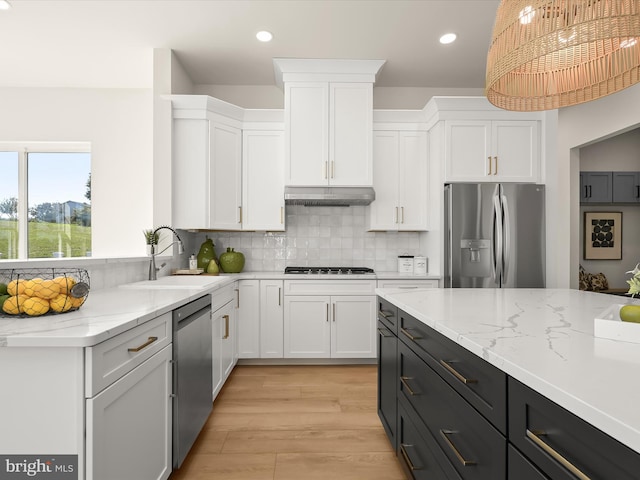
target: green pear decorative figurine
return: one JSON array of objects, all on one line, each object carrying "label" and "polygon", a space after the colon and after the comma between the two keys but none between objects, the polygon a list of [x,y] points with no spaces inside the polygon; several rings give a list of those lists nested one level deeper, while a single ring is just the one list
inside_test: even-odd
[{"label": "green pear decorative figurine", "polygon": [[200,248],[199,252],[197,256],[197,268],[202,268],[200,269],[206,270],[211,260],[213,259],[217,260],[212,239],[207,238],[202,244]]}]

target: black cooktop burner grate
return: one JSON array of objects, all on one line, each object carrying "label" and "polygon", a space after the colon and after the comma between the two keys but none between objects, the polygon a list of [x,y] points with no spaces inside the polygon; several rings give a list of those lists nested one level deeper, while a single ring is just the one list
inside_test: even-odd
[{"label": "black cooktop burner grate", "polygon": [[375,273],[373,269],[365,267],[286,267],[284,273],[287,274],[352,274],[371,274]]}]

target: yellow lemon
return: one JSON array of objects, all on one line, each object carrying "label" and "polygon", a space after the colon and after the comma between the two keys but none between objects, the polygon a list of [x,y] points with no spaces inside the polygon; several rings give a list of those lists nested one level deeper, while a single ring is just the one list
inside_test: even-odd
[{"label": "yellow lemon", "polygon": [[24,294],[25,280],[19,279],[15,279],[17,280],[13,280],[7,284],[7,293],[12,296],[20,295]]},{"label": "yellow lemon", "polygon": [[74,308],[79,308],[84,302],[86,298],[86,297],[75,298],[75,297],[70,296],[68,297],[71,301],[71,307]]},{"label": "yellow lemon", "polygon": [[56,283],[52,280],[44,280],[40,283],[36,283],[34,286],[34,291],[36,296],[42,299],[48,300],[54,298],[60,294],[60,284]]},{"label": "yellow lemon", "polygon": [[43,278],[35,278],[33,279],[24,281],[24,295],[31,296],[29,297],[35,296],[35,291],[36,285],[43,282]]},{"label": "yellow lemon", "polygon": [[4,311],[9,314],[16,314],[23,313],[23,304],[27,297],[23,296],[12,296],[5,300],[2,307]]},{"label": "yellow lemon", "polygon": [[29,297],[24,301],[23,308],[24,313],[31,316],[37,316],[45,314],[49,311],[49,301],[38,297]]},{"label": "yellow lemon", "polygon": [[54,311],[60,313],[68,311],[72,308],[72,298],[66,295],[61,293],[49,302],[50,304],[50,308]]},{"label": "yellow lemon", "polygon": [[64,294],[67,295],[69,291],[76,283],[75,279],[69,277],[61,276],[53,279],[53,282],[60,285],[60,294]]},{"label": "yellow lemon", "polygon": [[620,310],[619,314],[622,321],[636,323],[640,323],[640,305],[624,305]]}]

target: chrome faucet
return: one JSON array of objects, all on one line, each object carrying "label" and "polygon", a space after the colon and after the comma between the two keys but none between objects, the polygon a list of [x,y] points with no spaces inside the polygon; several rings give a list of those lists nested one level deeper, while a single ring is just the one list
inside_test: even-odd
[{"label": "chrome faucet", "polygon": [[156,245],[151,244],[151,258],[149,272],[149,280],[157,280],[157,273],[160,269],[166,265],[166,263],[162,263],[161,267],[156,267],[155,256],[161,254],[165,251],[170,247],[177,243],[178,245],[178,254],[183,254],[185,250],[184,245],[178,234],[175,230],[170,227],[166,226],[160,226],[153,231],[154,236],[159,230],[163,229],[167,229],[171,231],[175,236],[178,240],[173,242],[161,251],[156,253],[155,251]]}]

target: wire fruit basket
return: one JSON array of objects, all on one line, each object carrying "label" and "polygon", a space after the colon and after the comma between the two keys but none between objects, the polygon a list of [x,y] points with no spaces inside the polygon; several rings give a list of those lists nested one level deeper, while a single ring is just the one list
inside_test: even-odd
[{"label": "wire fruit basket", "polygon": [[84,269],[64,268],[21,268],[19,269],[0,269],[0,317],[35,317],[39,316],[65,313],[79,309],[87,299],[90,287],[89,273]]}]

